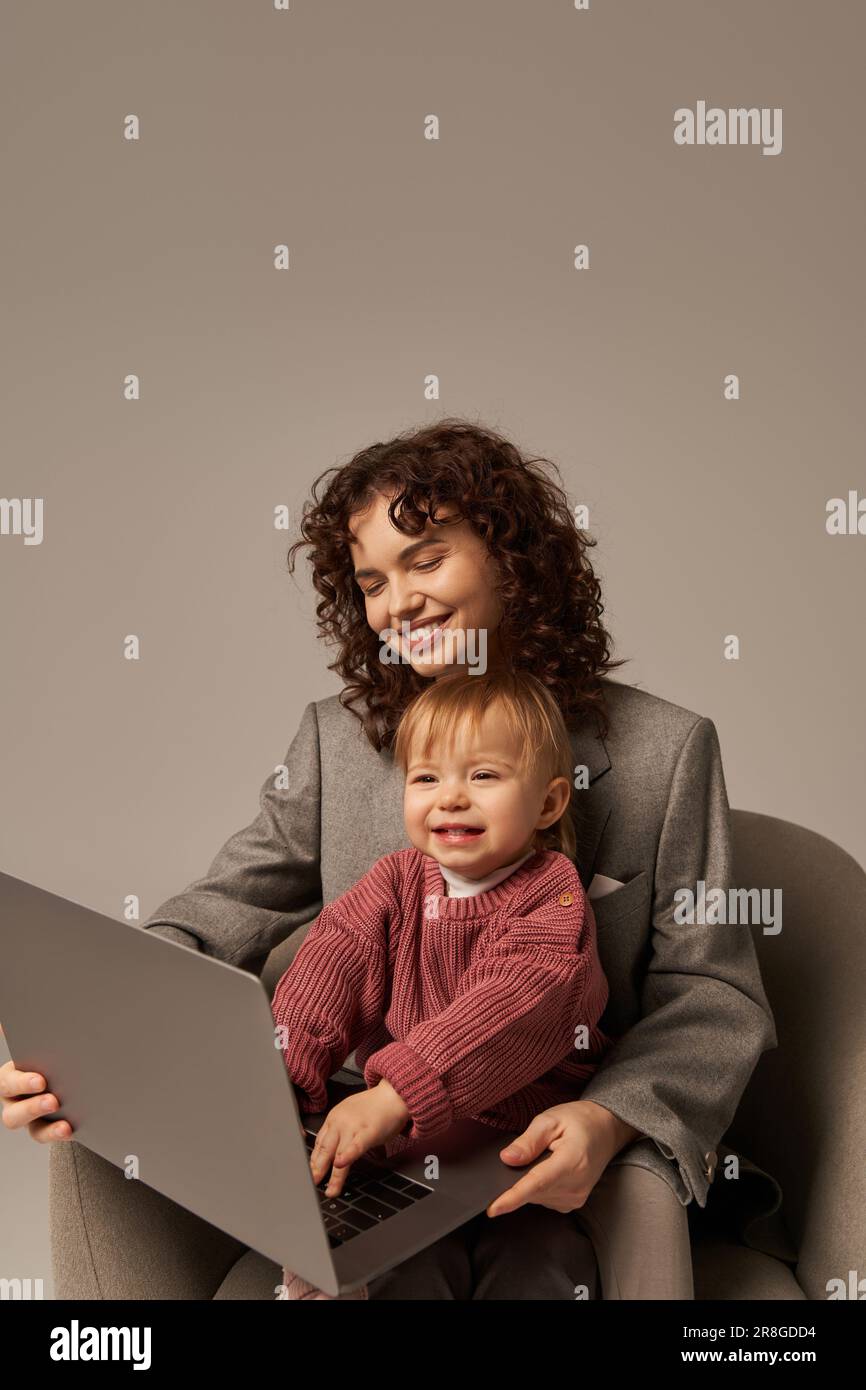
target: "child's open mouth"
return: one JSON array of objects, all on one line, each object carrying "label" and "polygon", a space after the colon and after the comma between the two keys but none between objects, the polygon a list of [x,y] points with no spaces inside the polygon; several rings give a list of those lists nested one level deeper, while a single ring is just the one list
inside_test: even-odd
[{"label": "child's open mouth", "polygon": [[464,843],[476,839],[485,832],[482,828],[454,824],[434,827],[433,832],[439,839],[450,843]]}]

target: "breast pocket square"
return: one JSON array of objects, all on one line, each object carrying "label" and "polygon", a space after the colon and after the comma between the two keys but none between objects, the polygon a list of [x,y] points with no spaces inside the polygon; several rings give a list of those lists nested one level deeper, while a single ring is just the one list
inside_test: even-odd
[{"label": "breast pocket square", "polygon": [[602,874],[596,874],[591,881],[589,887],[587,896],[591,900],[602,897],[619,888],[624,886],[622,882]]}]

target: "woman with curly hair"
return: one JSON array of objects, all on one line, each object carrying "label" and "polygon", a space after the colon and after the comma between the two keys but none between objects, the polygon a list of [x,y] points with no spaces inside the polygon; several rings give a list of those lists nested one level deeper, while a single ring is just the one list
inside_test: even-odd
[{"label": "woman with curly hair", "polygon": [[382,662],[380,634],[409,617],[411,628],[420,627],[428,613],[394,607],[393,593],[367,561],[393,528],[412,541],[402,559],[411,574],[432,576],[423,585],[431,618],[443,617],[442,629],[486,631],[494,662],[530,671],[551,689],[566,722],[592,708],[605,720],[601,675],[624,663],[610,659],[599,585],[587,552],[595,542],[577,528],[566,494],[541,468],[542,460],[524,459],[514,445],[490,430],[450,418],[363,450],[346,465],[328,470],[313,484],[313,501],[305,505],[300,538],[288,551],[292,571],[298,550],[308,548],[314,586],[322,598],[316,608],[320,634],[338,650],[331,666],[346,684],[341,700],[356,712],[374,748],[388,747],[404,707],[440,669],[430,661]]},{"label": "woman with curly hair", "polygon": [[[554,698],[573,744],[575,778],[570,807],[574,866],[593,906],[609,1001],[598,1026],[614,1043],[577,1097],[541,1110],[500,1157],[522,1167],[545,1154],[479,1217],[370,1284],[370,1298],[693,1298],[687,1207],[705,1206],[724,1135],[760,1054],[778,1041],[749,932],[722,925],[682,926],[674,917],[675,893],[701,881],[726,891],[732,874],[728,806],[716,728],[709,719],[608,677],[614,667],[590,547],[547,460],[526,456],[501,434],[466,420],[445,419],[364,449],[317,480],[288,560],[308,550],[321,636],[335,646],[341,693],[307,704],[279,777],[264,780],[258,817],[226,842],[204,877],[161,905],[145,926],[197,950],[268,975],[272,986],[291,962],[316,916],[387,855],[409,846],[402,815],[403,780],[393,755],[394,734],[409,703],[432,682],[475,665],[531,673]],[[55,1267],[60,1297],[272,1298],[280,1268],[74,1143],[51,1145],[51,1199]],[[70,1138],[69,1126],[36,1118],[38,1099],[12,1102],[9,1126],[29,1124],[34,1138]]]}]

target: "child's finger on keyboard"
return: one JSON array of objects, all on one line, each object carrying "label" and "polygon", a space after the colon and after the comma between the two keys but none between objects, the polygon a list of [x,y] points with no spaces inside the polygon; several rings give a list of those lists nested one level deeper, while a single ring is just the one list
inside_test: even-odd
[{"label": "child's finger on keyboard", "polygon": [[326,1125],[317,1134],[311,1156],[311,1167],[317,1181],[322,1177],[330,1166],[338,1143],[337,1136],[333,1135]]},{"label": "child's finger on keyboard", "polygon": [[345,1138],[338,1146],[335,1155],[335,1162],[342,1166],[356,1161],[365,1149],[358,1136]]},{"label": "child's finger on keyboard", "polygon": [[326,1191],[327,1196],[338,1196],[343,1189],[350,1171],[350,1165],[342,1166],[338,1167],[334,1165],[331,1170]]}]

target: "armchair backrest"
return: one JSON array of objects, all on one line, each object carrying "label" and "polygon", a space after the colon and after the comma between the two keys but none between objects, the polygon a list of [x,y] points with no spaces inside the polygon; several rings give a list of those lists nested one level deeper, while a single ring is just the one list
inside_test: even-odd
[{"label": "armchair backrest", "polygon": [[784,1192],[784,1219],[800,1253],[796,1277],[809,1298],[826,1299],[828,1279],[866,1279],[866,873],[849,854],[821,835],[794,824],[754,812],[732,811],[735,886],[782,890],[782,931],[767,935],[759,923],[751,927],[767,996],[774,1014],[779,1046],[761,1056],[729,1132],[730,1144],[778,1178]]}]

